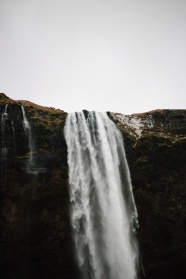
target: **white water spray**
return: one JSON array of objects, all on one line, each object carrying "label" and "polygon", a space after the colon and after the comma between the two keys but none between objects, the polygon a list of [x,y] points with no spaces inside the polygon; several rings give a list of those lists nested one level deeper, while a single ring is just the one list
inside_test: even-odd
[{"label": "white water spray", "polygon": [[124,149],[122,136],[120,132],[109,118],[106,113],[90,112],[87,119],[82,112],[69,114],[66,121],[65,134],[68,150],[69,179],[69,183],[71,207],[71,219],[75,244],[76,248],[78,263],[84,279],[137,279],[138,247],[135,237],[135,227],[137,224],[137,212],[133,196],[130,175]]},{"label": "white water spray", "polygon": [[2,139],[2,158],[6,159],[7,155],[7,146],[6,131],[6,121],[8,118],[7,107],[8,109],[8,104],[6,104],[5,107],[4,113],[2,114],[1,123],[1,127],[2,131],[1,129]]}]

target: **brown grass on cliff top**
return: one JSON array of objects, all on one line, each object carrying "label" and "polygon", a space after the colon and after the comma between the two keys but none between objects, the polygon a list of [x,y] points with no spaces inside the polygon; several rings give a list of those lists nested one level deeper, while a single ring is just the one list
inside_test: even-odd
[{"label": "brown grass on cliff top", "polygon": [[29,101],[25,100],[14,100],[10,98],[3,93],[0,93],[0,103],[5,104],[11,104],[9,105],[14,104],[23,105],[25,107],[32,107],[36,109],[37,110],[41,110],[49,112],[53,114],[64,113],[66,113],[62,110],[53,108],[54,107],[48,107],[39,105]]},{"label": "brown grass on cliff top", "polygon": [[59,109],[55,109],[54,107],[48,107],[39,105],[29,101],[23,100],[17,100],[19,101],[16,101],[25,107],[31,107],[31,106],[36,109],[41,110],[47,111],[53,113],[53,114],[58,113],[64,113],[64,111]]}]

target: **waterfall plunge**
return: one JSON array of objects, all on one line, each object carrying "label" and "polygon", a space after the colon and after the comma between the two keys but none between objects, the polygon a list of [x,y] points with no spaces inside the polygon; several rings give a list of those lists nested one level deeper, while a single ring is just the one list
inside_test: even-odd
[{"label": "waterfall plunge", "polygon": [[71,219],[75,244],[76,248],[78,263],[84,279],[137,279],[138,247],[135,237],[135,227],[137,224],[137,213],[132,191],[132,186],[121,133],[114,124],[108,117],[106,113],[90,112],[87,119],[86,119],[82,111],[77,113],[70,113],[67,118],[64,132],[68,148],[69,184],[71,207]]}]

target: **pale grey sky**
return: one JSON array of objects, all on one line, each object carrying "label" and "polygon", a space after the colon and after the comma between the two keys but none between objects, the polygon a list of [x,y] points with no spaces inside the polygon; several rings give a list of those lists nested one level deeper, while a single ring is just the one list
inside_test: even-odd
[{"label": "pale grey sky", "polygon": [[59,108],[69,112],[82,109],[119,112],[127,114],[162,108],[186,108],[186,0],[0,0],[0,91],[14,99],[25,99],[43,105]]}]

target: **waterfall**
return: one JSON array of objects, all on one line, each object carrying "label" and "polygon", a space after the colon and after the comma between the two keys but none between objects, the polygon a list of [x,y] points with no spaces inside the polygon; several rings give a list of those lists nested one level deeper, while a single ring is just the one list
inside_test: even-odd
[{"label": "waterfall", "polygon": [[15,152],[16,152],[16,144],[15,133],[15,129],[14,122],[13,119],[11,123],[13,135],[13,144]]},{"label": "waterfall", "polygon": [[6,159],[7,155],[7,145],[6,130],[6,122],[8,118],[7,107],[8,109],[8,104],[6,104],[5,107],[4,113],[2,115],[1,122],[1,126],[2,142],[2,158]]},{"label": "waterfall", "polygon": [[26,115],[25,111],[24,106],[21,106],[23,118],[23,126],[28,139],[29,151],[29,158],[27,166],[27,171],[30,172],[33,168],[34,164],[33,157],[33,145],[32,134],[31,127]]},{"label": "waterfall", "polygon": [[68,149],[69,181],[70,205],[72,228],[78,263],[84,279],[137,279],[138,251],[138,246],[135,238],[137,222],[137,212],[132,191],[131,179],[124,148],[122,136],[120,132],[115,125],[108,117],[106,113],[90,112],[86,118],[83,112],[77,112],[68,114],[64,131]]}]

